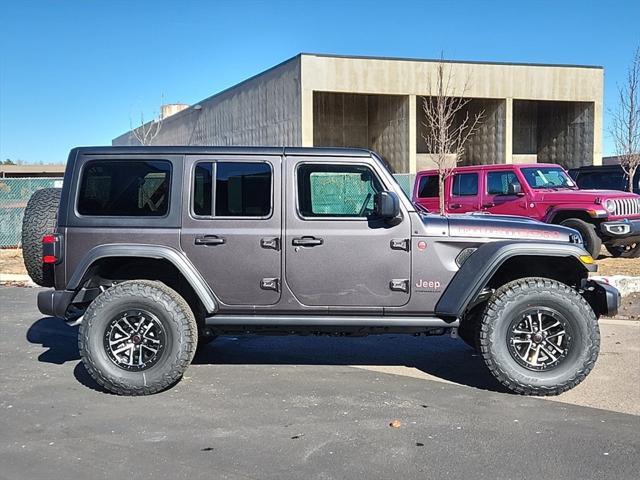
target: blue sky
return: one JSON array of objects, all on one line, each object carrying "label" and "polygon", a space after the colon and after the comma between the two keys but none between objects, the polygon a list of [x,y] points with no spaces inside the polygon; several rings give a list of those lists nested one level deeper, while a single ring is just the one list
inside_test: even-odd
[{"label": "blue sky", "polygon": [[[54,1],[4,0],[0,4],[0,161],[9,158],[32,162],[62,162],[72,146],[110,144],[111,139],[128,130],[131,115],[157,112],[160,101],[194,103],[301,52],[434,58],[444,51],[446,59],[585,64],[605,66],[605,110],[614,106],[617,84],[621,82],[635,46],[640,44],[640,0],[613,1],[389,1],[231,1],[97,1]],[[611,153],[611,144],[605,131],[604,154]]]}]

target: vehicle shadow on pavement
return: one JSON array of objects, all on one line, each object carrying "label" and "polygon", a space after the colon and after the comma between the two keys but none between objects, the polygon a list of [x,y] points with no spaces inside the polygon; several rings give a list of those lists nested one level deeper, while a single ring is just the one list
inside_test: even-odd
[{"label": "vehicle shadow on pavement", "polygon": [[[38,361],[53,364],[62,365],[66,363],[80,360],[80,356],[78,346],[78,326],[70,326],[60,319],[52,317],[45,317],[36,321],[27,331],[26,338],[30,343],[40,345],[44,348],[49,348],[38,356]],[[94,390],[102,392],[107,392],[103,388],[96,383],[86,370],[82,362],[78,362],[74,369],[74,375],[77,381],[83,385]]]},{"label": "vehicle shadow on pavement", "polygon": [[66,362],[80,359],[77,340],[78,332],[78,327],[73,327],[69,326],[60,319],[52,317],[45,317],[38,320],[31,326],[27,332],[26,338],[30,343],[39,345],[49,349],[39,355],[38,359],[40,362],[51,363],[61,365]]},{"label": "vehicle shadow on pavement", "polygon": [[436,378],[480,389],[506,393],[505,388],[500,385],[489,372],[480,356],[460,340],[444,336],[427,338],[390,334],[351,338],[289,336],[269,336],[251,335],[235,337],[219,337],[196,354],[192,364],[240,365],[247,364],[262,365],[298,365],[412,367]]},{"label": "vehicle shadow on pavement", "polygon": [[[413,367],[435,378],[481,389],[502,392],[506,391],[490,374],[484,364],[482,358],[460,340],[445,336],[428,338],[405,335],[389,334],[364,337],[268,336],[259,335],[229,336],[219,337],[198,352],[192,363],[196,365],[291,365]],[[60,365],[80,359],[77,342],[78,328],[69,326],[61,320],[51,317],[45,317],[36,321],[28,330],[26,338],[30,343],[39,345],[48,349],[38,356],[38,361]],[[94,390],[105,392],[89,375],[81,361],[74,368],[74,376],[78,382]]]}]

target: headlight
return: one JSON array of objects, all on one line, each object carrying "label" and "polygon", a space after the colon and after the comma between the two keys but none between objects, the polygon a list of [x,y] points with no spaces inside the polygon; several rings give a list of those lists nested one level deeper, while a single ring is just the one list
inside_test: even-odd
[{"label": "headlight", "polygon": [[614,201],[615,200],[609,199],[605,201],[604,206],[607,211],[612,214],[614,214],[616,211],[616,205]]}]

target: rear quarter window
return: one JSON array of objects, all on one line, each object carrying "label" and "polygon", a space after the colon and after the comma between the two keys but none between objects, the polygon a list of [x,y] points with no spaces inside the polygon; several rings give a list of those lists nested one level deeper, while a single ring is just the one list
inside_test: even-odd
[{"label": "rear quarter window", "polygon": [[435,198],[439,197],[439,190],[438,175],[428,175],[420,178],[418,188],[418,198]]},{"label": "rear quarter window", "polygon": [[87,163],[83,170],[79,190],[77,204],[77,210],[80,215],[91,216],[149,217],[162,217],[168,214],[171,179],[171,162],[161,160],[94,160]]}]

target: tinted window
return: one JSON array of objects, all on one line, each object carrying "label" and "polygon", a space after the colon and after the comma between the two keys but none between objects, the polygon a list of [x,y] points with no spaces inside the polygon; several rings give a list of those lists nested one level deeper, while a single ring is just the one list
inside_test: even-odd
[{"label": "tinted window", "polygon": [[213,163],[197,163],[194,174],[194,213],[197,215],[203,215],[208,216],[212,214],[212,197],[213,183],[212,179],[213,171]]},{"label": "tinted window", "polygon": [[89,162],[84,169],[80,185],[77,210],[81,215],[104,216],[163,216],[168,213],[171,171],[171,164],[166,161],[116,161],[99,160]]},{"label": "tinted window", "polygon": [[508,194],[508,185],[511,183],[521,185],[513,171],[497,171],[495,172],[488,172],[487,177],[487,193],[491,195],[504,195]]},{"label": "tinted window", "polygon": [[452,196],[476,196],[478,193],[478,175],[475,173],[470,173],[466,174],[456,174],[453,179]]},{"label": "tinted window", "polygon": [[377,178],[367,166],[348,165],[330,165],[308,164],[299,166],[297,173],[299,210],[304,217],[332,216],[339,217],[366,217],[373,213],[375,193],[382,190],[381,185]]},{"label": "tinted window", "polygon": [[582,189],[599,189],[622,190],[627,190],[627,176],[621,171],[593,171],[591,172],[579,172],[577,179],[578,187]]},{"label": "tinted window", "polygon": [[439,197],[439,190],[438,175],[432,175],[430,176],[424,176],[420,178],[418,189],[418,198],[430,198]]},{"label": "tinted window", "polygon": [[217,162],[216,167],[215,200],[215,216],[268,216],[271,210],[271,168],[267,163],[257,162]]},{"label": "tinted window", "polygon": [[[271,196],[272,172],[269,164],[261,162],[198,162],[194,171],[193,211],[196,215],[211,216],[213,211],[217,217],[261,217],[268,216],[271,211]],[[215,206],[213,201],[215,193]]]}]

